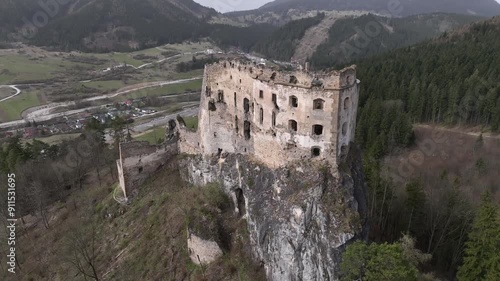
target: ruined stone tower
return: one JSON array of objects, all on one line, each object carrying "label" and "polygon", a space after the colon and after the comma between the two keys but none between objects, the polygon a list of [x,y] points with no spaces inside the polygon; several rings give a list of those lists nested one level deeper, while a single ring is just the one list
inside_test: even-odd
[{"label": "ruined stone tower", "polygon": [[304,71],[282,72],[255,65],[232,61],[223,61],[206,67],[204,76],[199,117],[199,148],[203,154],[230,153],[249,154],[270,167],[279,167],[296,160],[326,160],[335,168],[342,156],[347,154],[350,142],[354,140],[360,81],[356,79],[355,65],[339,71],[316,73]]}]

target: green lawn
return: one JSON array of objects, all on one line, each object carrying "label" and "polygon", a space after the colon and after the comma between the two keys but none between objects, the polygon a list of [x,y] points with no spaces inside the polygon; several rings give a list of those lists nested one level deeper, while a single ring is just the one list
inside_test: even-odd
[{"label": "green lawn", "polygon": [[93,88],[101,90],[117,90],[121,88],[127,86],[120,80],[111,80],[107,81],[95,81],[84,83],[80,83],[83,85],[87,87]]},{"label": "green lawn", "polygon": [[15,93],[15,90],[12,89],[7,87],[0,87],[0,99],[6,98],[6,97],[10,96]]},{"label": "green lawn", "polygon": [[123,95],[118,96],[113,100],[117,101],[121,101],[130,99],[134,99],[143,97],[162,96],[175,94],[179,94],[183,93],[187,91],[197,91],[201,89],[202,84],[202,80],[201,79],[195,80],[184,83],[163,86],[161,87],[148,88],[131,93]]},{"label": "green lawn", "polygon": [[147,132],[146,133],[135,138],[136,141],[147,141],[151,144],[157,144],[159,139],[165,140],[165,134],[166,132],[164,127],[159,127]]},{"label": "green lawn", "polygon": [[186,124],[186,127],[191,129],[195,129],[195,131],[198,127],[198,117],[185,117],[183,118]]},{"label": "green lawn", "polygon": [[106,59],[114,61],[117,64],[121,64],[125,63],[137,67],[145,63],[145,62],[138,60],[137,60],[132,57],[136,54],[132,53],[121,53],[113,52],[115,53],[101,54],[94,54],[92,55],[102,59]]},{"label": "green lawn", "polygon": [[61,58],[57,57],[33,58],[28,55],[20,54],[15,55],[8,55],[0,56],[0,84],[10,84],[16,81],[16,82],[51,79],[58,75],[66,73],[71,67],[80,66],[88,69],[88,65],[66,61]]},{"label": "green lawn", "polygon": [[26,92],[22,91],[24,92],[13,98],[0,103],[0,122],[4,122],[16,120],[21,119],[21,113],[25,110],[32,107],[37,106],[41,104],[38,96],[38,92],[34,91],[30,91]]},{"label": "green lawn", "polygon": [[178,73],[176,72],[172,74],[172,78],[173,80],[186,79],[202,76],[204,72],[203,68],[198,70],[194,70],[189,72]]}]

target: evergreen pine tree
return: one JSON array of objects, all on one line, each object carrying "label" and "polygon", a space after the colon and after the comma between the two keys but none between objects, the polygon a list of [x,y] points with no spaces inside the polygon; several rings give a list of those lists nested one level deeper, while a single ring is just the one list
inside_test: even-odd
[{"label": "evergreen pine tree", "polygon": [[463,264],[459,269],[457,276],[459,281],[499,280],[500,272],[500,260],[499,256],[500,250],[500,224],[498,214],[498,208],[491,196],[488,192],[483,198],[483,201],[477,214],[466,244],[465,255]]}]

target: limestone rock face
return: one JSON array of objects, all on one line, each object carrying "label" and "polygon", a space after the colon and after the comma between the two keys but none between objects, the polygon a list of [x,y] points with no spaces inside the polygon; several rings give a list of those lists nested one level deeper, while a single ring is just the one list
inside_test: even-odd
[{"label": "limestone rock face", "polygon": [[271,169],[253,162],[246,156],[230,154],[219,157],[204,157],[200,156],[186,157],[180,160],[183,167],[185,180],[200,186],[210,183],[218,183],[233,200],[236,207],[235,212],[246,220],[255,259],[261,262],[265,268],[268,279],[273,281],[300,280],[317,281],[338,280],[339,256],[349,241],[363,233],[363,214],[366,209],[365,191],[359,154],[350,153],[346,163],[341,164],[338,169],[307,162],[296,163],[285,168]]},{"label": "limestone rock face", "polygon": [[191,261],[197,265],[204,264],[208,264],[214,261],[223,255],[222,251],[218,244],[214,241],[205,240],[192,233],[188,229],[188,247]]}]

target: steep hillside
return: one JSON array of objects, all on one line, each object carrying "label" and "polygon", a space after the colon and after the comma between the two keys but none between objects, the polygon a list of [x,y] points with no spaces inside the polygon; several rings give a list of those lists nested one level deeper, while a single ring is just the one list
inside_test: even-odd
[{"label": "steep hillside", "polygon": [[[388,0],[359,0],[355,1],[349,0],[277,0],[267,4],[257,10],[259,12],[271,11],[281,13],[291,9],[306,10],[358,10],[379,12],[388,11],[396,16],[405,16],[426,13],[445,12],[450,13],[469,14],[487,16],[492,16],[500,14],[500,5],[494,0],[478,0],[474,1],[464,0],[422,0],[418,1],[410,0],[400,0],[400,5],[394,4],[395,10],[391,11]],[[246,13],[256,13],[254,11]]]},{"label": "steep hillside", "polygon": [[[262,268],[252,260],[245,222],[233,215],[234,207],[229,200],[215,184],[201,188],[191,187],[182,181],[177,168],[165,168],[141,188],[139,195],[131,204],[118,203],[115,199],[119,191],[110,173],[102,173],[103,181],[102,188],[95,180],[95,174],[89,175],[94,181],[87,179],[83,188],[74,190],[70,196],[46,209],[47,224],[42,223],[42,216],[26,216],[18,225],[18,245],[17,249],[18,269],[15,275],[3,269],[0,275],[0,280],[148,280],[265,281],[265,275]],[[206,228],[213,227],[221,234],[224,255],[211,265],[200,267],[190,261],[187,240],[187,226],[200,225]],[[2,240],[6,239],[4,230],[1,235]]]},{"label": "steep hillside", "polygon": [[458,27],[471,22],[480,20],[480,17],[462,15],[446,14],[438,14],[411,16],[404,18],[387,18],[376,16],[370,14],[356,18],[349,18],[338,20],[330,29],[327,40],[317,48],[316,52],[312,55],[311,60],[312,65],[318,68],[337,66],[362,58],[373,56],[394,49],[412,45],[430,38],[432,38]]},{"label": "steep hillside", "polygon": [[281,27],[272,33],[257,42],[257,43],[252,50],[267,57],[284,61],[289,61],[295,51],[299,41],[303,38],[307,30],[314,26],[318,25],[323,20],[325,16],[323,13],[315,17],[293,21]]},{"label": "steep hillside", "polygon": [[204,7],[191,0],[184,1],[178,0],[125,0],[121,1],[113,0],[74,0],[66,1],[67,4],[51,4],[44,7],[36,1],[32,0],[11,1],[7,0],[0,0],[0,25],[2,29],[3,40],[23,40],[37,45],[55,47],[65,49],[74,49],[99,51],[136,49],[166,43],[178,42],[189,39],[194,39],[209,35],[212,26],[206,23],[214,18],[221,17],[215,10]]},{"label": "steep hillside", "polygon": [[[393,19],[368,14],[358,17],[344,17],[338,14],[327,13],[326,15],[321,13],[314,17],[292,21],[279,28],[268,36],[258,41],[253,50],[258,53],[273,59],[288,61],[292,58],[301,63],[310,60],[316,68],[338,66],[361,58],[376,55],[397,48],[411,45],[439,35],[444,32],[471,22],[480,20],[480,17],[449,14],[440,14],[424,15]],[[370,30],[376,30],[375,34]]]}]

